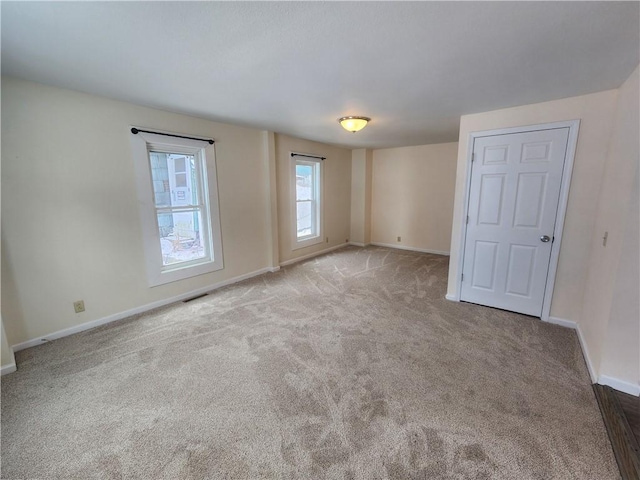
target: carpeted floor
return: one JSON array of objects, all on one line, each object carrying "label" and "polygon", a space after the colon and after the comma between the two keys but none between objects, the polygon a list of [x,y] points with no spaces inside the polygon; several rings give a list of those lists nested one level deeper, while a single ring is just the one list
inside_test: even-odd
[{"label": "carpeted floor", "polygon": [[522,315],[444,300],[448,257],[371,247],[349,247],[216,291],[201,299],[172,306],[17,353],[18,372],[2,378],[2,478],[207,479],[614,479],[619,474],[588,377],[575,332]]}]

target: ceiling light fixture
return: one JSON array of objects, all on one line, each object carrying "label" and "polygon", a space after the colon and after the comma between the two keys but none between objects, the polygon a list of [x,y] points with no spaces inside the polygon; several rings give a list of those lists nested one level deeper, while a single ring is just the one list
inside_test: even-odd
[{"label": "ceiling light fixture", "polygon": [[342,127],[346,130],[354,133],[358,131],[363,129],[368,123],[371,119],[367,117],[359,116],[346,116],[338,119],[338,120]]}]

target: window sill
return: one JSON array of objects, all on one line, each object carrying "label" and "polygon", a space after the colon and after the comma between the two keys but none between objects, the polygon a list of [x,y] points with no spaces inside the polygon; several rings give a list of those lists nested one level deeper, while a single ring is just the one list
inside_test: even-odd
[{"label": "window sill", "polygon": [[204,263],[200,263],[196,265],[186,266],[160,272],[155,275],[149,277],[149,286],[154,287],[174,282],[209,273],[220,270],[224,268],[223,262],[221,261],[209,261]]},{"label": "window sill", "polygon": [[292,247],[292,251],[315,245],[322,243],[323,243],[323,237],[320,235],[317,236],[299,241],[295,240],[293,245]]}]

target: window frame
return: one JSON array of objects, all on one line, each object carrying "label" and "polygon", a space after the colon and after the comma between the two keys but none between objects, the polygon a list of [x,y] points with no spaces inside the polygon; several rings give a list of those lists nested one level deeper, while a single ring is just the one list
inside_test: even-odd
[{"label": "window frame", "polygon": [[[215,150],[206,140],[196,140],[141,132],[131,136],[131,140],[137,188],[139,212],[142,234],[144,255],[148,284],[153,287],[220,270],[224,268],[219,208]],[[159,210],[170,210],[184,208],[190,211],[194,210],[194,206],[165,208],[156,206],[149,153],[152,152],[193,155],[195,159],[199,196],[196,208],[200,209],[202,221],[207,225],[200,225],[200,230],[207,238],[201,238],[205,247],[205,258],[164,266],[159,232],[158,217]]]},{"label": "window frame", "polygon": [[[323,163],[322,158],[310,158],[310,155],[290,152],[291,164],[290,174],[291,176],[291,195],[292,223],[292,250],[295,250],[306,247],[319,244],[324,241],[323,232],[323,172]],[[315,202],[315,215],[316,233],[302,238],[298,238],[297,233],[298,224],[297,223],[297,182],[296,167],[298,164],[312,166],[314,169],[314,182],[313,191],[316,197],[311,201]]]},{"label": "window frame", "polygon": [[[188,172],[186,156],[193,156],[196,175],[195,183],[197,202],[188,205],[160,206],[154,203],[156,223],[159,231],[158,215],[164,214],[200,212],[200,216],[206,224],[200,226],[201,240],[205,253],[205,259],[201,258],[167,265],[162,264],[161,269],[163,273],[181,268],[186,268],[208,262],[207,258],[212,258],[211,226],[208,220],[209,205],[207,201],[208,193],[207,182],[205,182],[206,172],[206,167],[201,149],[196,150],[173,146],[168,148],[164,145],[147,144],[147,151],[148,157],[152,152],[157,153],[184,155],[184,171],[177,171],[173,168],[168,168],[169,176],[177,177],[173,183],[174,189],[185,188],[189,185],[187,178]],[[178,185],[177,175],[185,175],[185,185]],[[153,187],[153,174],[151,174],[152,186],[152,194],[155,198]],[[169,184],[173,185],[170,177]]]}]

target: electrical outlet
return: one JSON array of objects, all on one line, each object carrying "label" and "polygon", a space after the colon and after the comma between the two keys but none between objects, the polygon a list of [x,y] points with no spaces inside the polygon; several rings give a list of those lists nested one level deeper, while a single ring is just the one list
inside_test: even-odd
[{"label": "electrical outlet", "polygon": [[398,236],[397,238],[397,242],[401,242],[401,236]]},{"label": "electrical outlet", "polygon": [[348,243],[349,241],[348,237],[345,241],[345,243]]},{"label": "electrical outlet", "polygon": [[84,302],[83,300],[80,300],[73,303],[74,307],[75,313],[80,313],[85,311],[85,307]]},{"label": "electrical outlet", "polygon": [[329,237],[326,237],[326,243],[329,243]]}]

